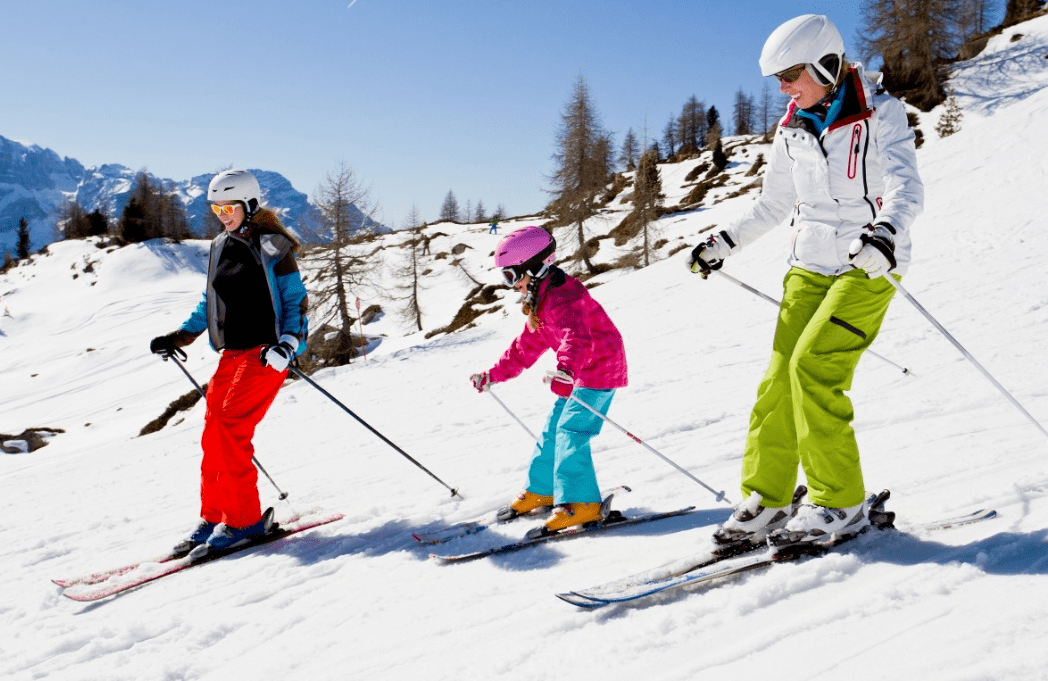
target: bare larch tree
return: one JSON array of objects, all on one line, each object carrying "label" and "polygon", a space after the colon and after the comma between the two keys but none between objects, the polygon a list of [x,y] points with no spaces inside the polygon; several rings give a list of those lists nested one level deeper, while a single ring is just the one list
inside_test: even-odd
[{"label": "bare larch tree", "polygon": [[556,150],[552,157],[556,164],[553,175],[548,178],[552,185],[553,200],[549,208],[559,215],[563,224],[576,224],[579,253],[589,273],[595,273],[588,250],[583,223],[597,213],[597,198],[608,182],[611,170],[611,136],[603,129],[599,114],[593,104],[585,78],[580,75],[575,84],[571,98],[561,115],[562,123],[556,135]]}]

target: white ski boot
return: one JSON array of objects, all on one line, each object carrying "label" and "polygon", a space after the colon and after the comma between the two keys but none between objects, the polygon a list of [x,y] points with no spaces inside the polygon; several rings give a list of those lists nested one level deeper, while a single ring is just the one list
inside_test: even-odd
[{"label": "white ski boot", "polygon": [[763,498],[761,494],[753,492],[735,507],[731,516],[715,532],[713,536],[714,541],[721,549],[746,548],[763,544],[770,533],[786,526],[788,521],[795,515],[797,507],[808,490],[802,485],[796,489],[791,505],[784,507],[766,507],[762,505]]},{"label": "white ski boot", "polygon": [[806,504],[801,506],[794,517],[782,528],[768,534],[767,543],[774,548],[778,548],[802,545],[816,545],[858,535],[871,527],[867,509],[867,502],[852,507],[836,508]]}]

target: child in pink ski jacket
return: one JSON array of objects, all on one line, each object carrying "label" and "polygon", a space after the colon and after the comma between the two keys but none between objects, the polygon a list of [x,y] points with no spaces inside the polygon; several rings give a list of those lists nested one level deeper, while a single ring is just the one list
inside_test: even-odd
[{"label": "child in pink ski jacket", "polygon": [[528,318],[524,329],[490,370],[470,376],[474,386],[481,393],[494,384],[512,379],[534,364],[549,349],[556,354],[556,371],[549,372],[546,380],[557,397],[533,454],[526,488],[500,515],[507,518],[555,505],[555,509],[544,525],[547,533],[600,520],[601,497],[592,461],[590,440],[600,432],[603,421],[594,411],[606,416],[616,389],[628,385],[627,366],[622,337],[604,310],[579,281],[551,264],[555,259],[555,240],[541,227],[526,227],[505,237],[496,248],[495,261],[507,280],[524,295],[523,309]]}]

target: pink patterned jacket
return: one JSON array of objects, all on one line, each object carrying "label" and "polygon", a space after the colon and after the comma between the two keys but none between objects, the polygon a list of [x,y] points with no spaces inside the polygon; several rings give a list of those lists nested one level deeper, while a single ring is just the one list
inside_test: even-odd
[{"label": "pink patterned jacket", "polygon": [[572,373],[577,387],[606,390],[627,386],[627,365],[623,341],[619,332],[602,307],[578,280],[555,269],[540,285],[538,311],[539,329],[533,330],[527,326],[489,372],[492,382],[498,383],[514,378],[530,367],[548,350],[555,350],[558,369]]}]

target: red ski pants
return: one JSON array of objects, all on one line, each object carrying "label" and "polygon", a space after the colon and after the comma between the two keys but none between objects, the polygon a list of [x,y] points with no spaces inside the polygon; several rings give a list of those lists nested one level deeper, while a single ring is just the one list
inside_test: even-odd
[{"label": "red ski pants", "polygon": [[287,374],[262,365],[259,358],[260,348],[248,350],[223,351],[217,370],[208,385],[204,428],[201,442],[203,451],[201,470],[201,518],[214,523],[225,523],[238,529],[254,524],[261,518],[256,469],[252,461],[254,452],[252,441],[255,430],[274,400]]}]

